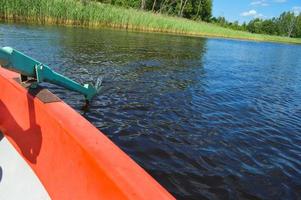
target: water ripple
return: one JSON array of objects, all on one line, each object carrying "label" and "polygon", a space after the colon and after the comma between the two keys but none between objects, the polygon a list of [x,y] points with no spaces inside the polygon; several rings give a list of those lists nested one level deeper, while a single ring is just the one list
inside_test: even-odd
[{"label": "water ripple", "polygon": [[[179,199],[300,199],[301,181],[301,67],[300,46],[277,44],[173,36],[160,34],[146,34],[107,30],[93,30],[78,28],[28,26],[20,25],[2,25],[0,27],[0,43],[14,47],[37,58],[64,74],[80,82],[94,82],[99,76],[104,77],[102,93],[92,102],[90,112],[83,115],[103,132]],[[80,112],[83,100],[80,95],[50,84],[46,84],[52,91]]]}]

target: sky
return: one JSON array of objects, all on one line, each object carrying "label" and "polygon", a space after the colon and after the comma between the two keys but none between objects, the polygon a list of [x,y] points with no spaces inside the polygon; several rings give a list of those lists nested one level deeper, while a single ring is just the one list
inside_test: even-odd
[{"label": "sky", "polygon": [[261,18],[266,19],[279,16],[282,12],[287,11],[292,11],[297,14],[301,12],[301,0],[213,0],[213,16],[217,17],[221,16],[225,17],[228,21],[239,21],[240,23],[247,22],[254,18],[258,17]]}]

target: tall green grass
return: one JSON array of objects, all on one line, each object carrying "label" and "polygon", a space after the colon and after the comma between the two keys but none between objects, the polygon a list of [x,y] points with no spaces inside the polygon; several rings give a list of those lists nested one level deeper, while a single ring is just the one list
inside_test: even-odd
[{"label": "tall green grass", "polygon": [[297,43],[301,44],[301,39],[264,35],[232,30],[215,25],[203,22],[198,22],[181,18],[173,17],[141,11],[133,9],[127,9],[106,4],[102,4],[97,2],[89,1],[85,3],[75,0],[1,0],[0,5],[0,19],[6,21],[25,22],[45,24],[58,24],[84,26],[95,27],[113,27],[145,31],[167,32],[200,36],[206,36],[230,38],[264,41],[292,43]]}]

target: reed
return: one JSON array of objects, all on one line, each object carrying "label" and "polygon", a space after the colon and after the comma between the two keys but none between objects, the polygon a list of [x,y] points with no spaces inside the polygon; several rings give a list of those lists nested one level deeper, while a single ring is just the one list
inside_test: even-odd
[{"label": "reed", "polygon": [[51,24],[71,25],[93,27],[111,27],[128,29],[132,30],[164,32],[200,36],[218,37],[239,39],[263,41],[275,42],[294,43],[301,44],[301,38],[291,38],[275,36],[264,35],[232,30],[208,23],[195,21],[148,12],[132,9],[127,9],[97,2],[91,1],[63,0],[1,0],[0,5],[0,20],[5,21],[24,22],[28,23]]}]

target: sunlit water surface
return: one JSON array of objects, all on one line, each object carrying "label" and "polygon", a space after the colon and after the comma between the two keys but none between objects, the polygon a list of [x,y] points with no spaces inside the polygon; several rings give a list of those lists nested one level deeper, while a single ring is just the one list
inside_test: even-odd
[{"label": "sunlit water surface", "polygon": [[[90,111],[84,116],[136,161],[169,191],[179,199],[301,199],[301,46],[228,40],[185,37],[159,34],[140,33],[112,30],[93,30],[78,28],[33,26],[0,24],[0,46],[12,46],[49,65],[56,70],[80,82],[94,82],[99,76],[104,78],[102,93],[93,101]],[[55,86],[48,85],[52,91],[78,111],[83,104],[82,96]]]}]

